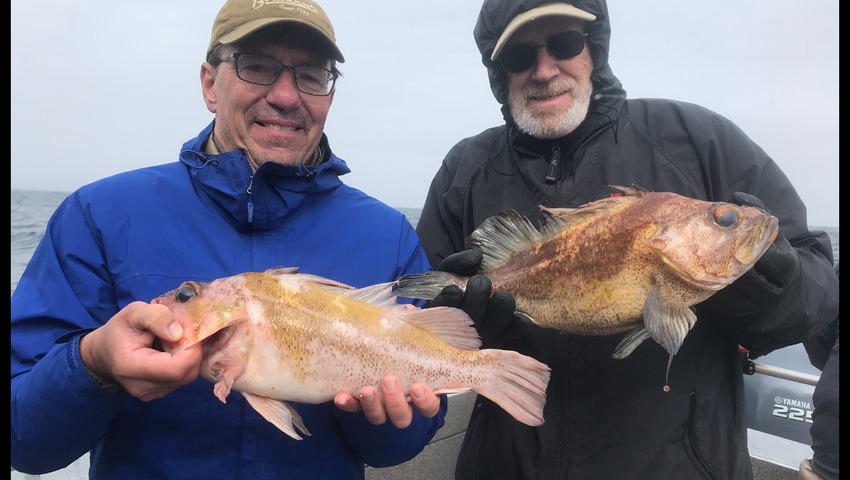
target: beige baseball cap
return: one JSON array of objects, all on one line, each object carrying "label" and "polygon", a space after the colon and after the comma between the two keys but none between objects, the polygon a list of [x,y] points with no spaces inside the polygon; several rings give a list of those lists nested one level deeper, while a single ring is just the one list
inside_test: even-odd
[{"label": "beige baseball cap", "polygon": [[531,9],[516,16],[510,21],[499,38],[491,55],[491,60],[495,61],[502,49],[513,34],[523,26],[528,23],[543,17],[556,16],[562,16],[575,18],[586,21],[592,21],[596,19],[596,16],[592,14],[565,3],[552,3]]},{"label": "beige baseball cap", "polygon": [[329,42],[334,59],[341,63],[344,62],[344,58],[336,43],[334,31],[330,20],[322,8],[315,2],[308,0],[227,0],[217,15],[213,25],[210,43],[208,47],[207,54],[218,44],[231,44],[262,28],[273,24],[291,22],[305,25],[314,29]]}]

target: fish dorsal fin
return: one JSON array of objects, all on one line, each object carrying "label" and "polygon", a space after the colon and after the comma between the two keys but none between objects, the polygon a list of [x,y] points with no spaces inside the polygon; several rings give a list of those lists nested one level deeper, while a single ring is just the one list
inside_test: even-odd
[{"label": "fish dorsal fin", "polygon": [[623,195],[600,199],[575,208],[553,208],[538,206],[544,214],[544,219],[539,226],[535,226],[530,220],[512,209],[504,210],[486,219],[466,240],[466,248],[478,248],[483,253],[482,269],[492,269],[508,259],[513,253],[529,249],[536,244],[550,240],[564,230],[575,224],[604,213],[620,204],[620,196],[644,196],[648,191],[638,186],[629,187],[610,185],[615,189],[620,191]]},{"label": "fish dorsal fin", "polygon": [[353,300],[368,303],[386,310],[387,320],[409,323],[430,333],[459,349],[476,350],[481,347],[481,341],[474,327],[474,323],[462,309],[448,307],[436,307],[421,309],[409,304],[399,304],[393,289],[395,282],[387,282],[356,289],[348,285],[317,275],[297,273],[297,267],[279,268],[266,271],[272,274],[289,275],[296,274],[308,284],[312,284],[338,294],[345,295]]},{"label": "fish dorsal fin", "polygon": [[605,212],[611,206],[605,204],[604,200],[595,202],[576,208],[551,208],[540,205],[539,209],[546,215],[544,224],[548,230],[563,230],[592,216]]},{"label": "fish dorsal fin", "polygon": [[474,327],[474,322],[462,309],[450,307],[433,307],[421,309],[411,306],[406,306],[402,309],[396,309],[388,311],[388,316],[392,319],[405,322],[425,330],[456,348],[466,350],[478,350],[482,344],[480,337]]},{"label": "fish dorsal fin", "polygon": [[293,274],[298,273],[299,267],[285,267],[280,266],[276,267],[270,268],[266,270],[266,273],[277,275],[289,274]]},{"label": "fish dorsal fin", "polygon": [[355,300],[365,302],[376,306],[388,308],[403,306],[398,303],[394,294],[393,289],[395,282],[386,282],[358,289],[350,290],[341,290],[339,293],[343,294]]},{"label": "fish dorsal fin", "polygon": [[265,271],[265,273],[274,276],[297,275],[299,279],[307,283],[312,283],[328,287],[334,287],[343,290],[352,290],[354,287],[328,278],[317,275],[304,273],[299,273],[299,267],[274,267]]},{"label": "fish dorsal fin", "polygon": [[594,216],[604,214],[621,203],[620,198],[624,197],[635,196],[639,197],[645,195],[649,191],[637,186],[629,187],[613,185],[609,187],[620,191],[623,195],[612,196],[587,203],[576,208],[551,208],[543,206],[538,207],[547,215],[546,227],[549,232],[562,230],[587,219]]},{"label": "fish dorsal fin", "polygon": [[277,275],[298,275],[300,280],[304,280],[305,284],[317,286],[330,291],[336,294],[341,294],[349,297],[357,301],[362,301],[376,306],[389,308],[400,306],[392,292],[395,282],[388,282],[357,289],[349,285],[324,277],[318,275],[302,273],[298,273],[298,267],[277,267],[267,270],[266,273]]},{"label": "fish dorsal fin", "polygon": [[479,227],[469,235],[466,241],[467,248],[477,248],[483,253],[482,269],[491,269],[509,258],[514,252],[526,250],[531,246],[548,238],[548,231],[542,231],[533,225],[531,221],[511,208],[485,219]]},{"label": "fish dorsal fin", "polygon": [[386,316],[389,321],[398,321],[408,323],[424,330],[459,349],[475,350],[481,347],[481,341],[474,327],[474,323],[468,315],[461,309],[449,307],[434,307],[422,309],[410,304],[401,304],[397,302],[397,297],[393,289],[396,282],[386,282],[354,290],[342,290],[341,293],[355,300],[365,302],[386,309]]},{"label": "fish dorsal fin", "polygon": [[615,185],[608,185],[612,188],[618,190],[626,196],[642,196],[650,192],[642,187],[635,184],[631,184],[633,185],[630,187]]},{"label": "fish dorsal fin", "polygon": [[390,308],[404,306],[397,302],[396,297],[393,293],[393,287],[396,282],[387,282],[356,289],[352,286],[316,275],[301,274],[306,276],[306,280],[325,289],[330,291],[335,294],[345,295],[353,300],[367,303],[379,307]]},{"label": "fish dorsal fin", "polygon": [[354,290],[339,291],[355,300],[362,301],[386,309],[388,319],[408,323],[424,330],[457,348],[461,349],[476,350],[481,346],[481,341],[474,327],[474,323],[468,315],[461,309],[449,307],[434,307],[422,309],[410,304],[399,304],[393,288],[396,282],[386,282]]}]

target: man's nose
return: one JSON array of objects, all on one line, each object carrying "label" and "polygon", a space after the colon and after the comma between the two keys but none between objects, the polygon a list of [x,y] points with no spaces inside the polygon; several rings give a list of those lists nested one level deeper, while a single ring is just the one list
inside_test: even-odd
[{"label": "man's nose", "polygon": [[290,107],[300,105],[300,93],[297,87],[293,70],[284,68],[276,80],[270,87],[266,97],[269,103],[283,107]]},{"label": "man's nose", "polygon": [[532,67],[532,75],[537,79],[541,79],[550,78],[558,73],[558,64],[559,60],[550,54],[545,44],[540,45],[534,45],[536,52],[536,59],[534,64]]}]

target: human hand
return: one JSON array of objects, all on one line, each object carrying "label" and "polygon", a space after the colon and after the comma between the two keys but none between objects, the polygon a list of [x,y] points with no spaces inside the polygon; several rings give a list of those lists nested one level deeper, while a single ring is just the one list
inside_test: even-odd
[{"label": "human hand", "polygon": [[[780,287],[786,286],[798,273],[799,261],[796,250],[792,247],[780,229],[775,240],[753,267],[756,272],[770,282]],[[758,197],[742,192],[734,192],[731,197],[731,202],[738,205],[754,207],[770,213],[764,204]]]},{"label": "human hand", "polygon": [[515,340],[527,334],[525,322],[515,315],[516,301],[510,294],[500,291],[493,293],[491,281],[485,276],[476,274],[480,269],[483,256],[479,249],[468,249],[448,256],[438,265],[437,270],[470,277],[464,292],[454,284],[446,287],[425,307],[444,306],[460,308],[473,320],[482,342],[482,348],[499,348],[508,340]]},{"label": "human hand", "polygon": [[[397,377],[389,375],[381,379],[381,392],[376,391],[374,386],[365,386],[357,392],[356,397],[346,392],[339,393],[334,398],[334,403],[342,410],[352,413],[362,410],[369,422],[375,425],[382,425],[389,419],[397,428],[402,429],[410,425],[413,418],[413,410]],[[432,418],[438,413],[440,406],[440,399],[427,384],[415,383],[410,386],[410,396],[413,404],[425,417]]]},{"label": "human hand", "polygon": [[105,324],[84,336],[80,342],[81,356],[86,367],[95,377],[108,382],[115,382],[131,395],[144,401],[161,398],[177,388],[195,380],[199,374],[203,348],[199,344],[172,355],[156,347],[162,341],[177,342],[182,335],[182,327],[173,320],[170,310],[163,305],[153,305],[143,302],[133,302],[120,311]]}]

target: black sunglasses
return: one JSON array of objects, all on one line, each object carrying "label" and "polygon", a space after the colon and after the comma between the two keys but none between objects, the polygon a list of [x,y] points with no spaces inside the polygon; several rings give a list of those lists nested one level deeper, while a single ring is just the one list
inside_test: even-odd
[{"label": "black sunglasses", "polygon": [[518,73],[527,70],[533,66],[537,59],[537,49],[545,47],[550,56],[558,60],[564,60],[572,58],[578,55],[583,51],[587,34],[573,30],[553,34],[547,38],[544,45],[538,45],[531,43],[516,44],[504,47],[497,60],[505,71],[509,73]]}]

